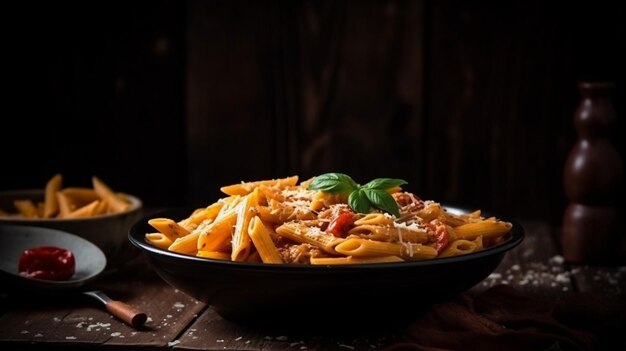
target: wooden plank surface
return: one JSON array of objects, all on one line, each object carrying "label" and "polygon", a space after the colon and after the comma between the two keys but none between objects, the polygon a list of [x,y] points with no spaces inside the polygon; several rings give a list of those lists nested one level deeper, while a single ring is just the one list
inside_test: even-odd
[{"label": "wooden plank surface", "polygon": [[574,265],[571,271],[576,284],[579,291],[589,293],[595,293],[610,299],[626,299],[626,266],[600,266],[578,265]]},{"label": "wooden plank surface", "polygon": [[486,279],[473,288],[473,292],[479,292],[498,284],[507,284],[534,296],[557,297],[567,292],[571,292],[575,289],[571,281],[572,273],[567,268],[562,256],[558,254],[558,249],[551,228],[545,221],[527,221],[521,222],[526,234],[523,241],[519,246],[507,253],[499,267]]},{"label": "wooden plank surface", "polygon": [[[118,271],[110,273],[88,288],[104,290],[111,297],[131,304],[148,313],[150,319],[145,328],[135,330],[107,313],[100,305],[78,293],[69,293],[60,296],[35,294],[13,295],[4,293],[0,299],[0,347],[27,349],[80,349],[90,346],[118,350],[139,348],[158,350],[330,350],[378,350],[402,340],[403,330],[345,334],[332,331],[325,333],[290,333],[255,329],[236,324],[222,318],[212,309],[169,286],[152,271],[142,256],[137,256]],[[553,228],[544,221],[520,221],[526,232],[525,241],[506,254],[502,262],[492,274],[470,290],[469,294],[477,294],[497,284],[507,284],[532,296],[555,299],[580,291],[623,300],[626,281],[626,267],[570,266],[559,256]],[[294,310],[293,320],[296,324],[303,313]]]},{"label": "wooden plank surface", "polygon": [[[396,334],[384,331],[376,332],[346,334],[341,331],[325,331],[331,335],[325,335],[321,332],[313,333],[307,333],[305,329],[300,333],[292,333],[277,331],[263,331],[235,324],[222,318],[213,309],[207,309],[177,341],[176,349],[187,350],[303,350],[375,350],[392,343],[397,338]],[[293,316],[285,316],[293,319],[296,324],[303,316],[303,312],[295,311]],[[303,306],[303,311],[306,312],[306,306]],[[341,336],[336,335],[341,332]]]},{"label": "wooden plank surface", "polygon": [[134,329],[105,311],[104,307],[95,300],[75,291],[57,294],[43,293],[9,293],[2,296],[3,310],[9,310],[0,317],[0,340],[13,344],[64,348],[91,345],[119,346],[124,345],[139,345],[155,347],[167,347],[169,342],[175,339],[198,314],[205,309],[205,305],[169,286],[147,267],[142,257],[138,257],[132,264],[118,272],[110,274],[87,288],[101,290],[113,298],[130,304],[147,313],[149,318],[144,328]]}]

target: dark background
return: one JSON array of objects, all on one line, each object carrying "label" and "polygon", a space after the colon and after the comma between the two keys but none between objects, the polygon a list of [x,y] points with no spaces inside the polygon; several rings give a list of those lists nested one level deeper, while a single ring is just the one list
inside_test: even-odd
[{"label": "dark background", "polygon": [[150,206],[208,205],[220,197],[219,186],[237,182],[300,175],[301,179],[330,171],[346,172],[362,184],[376,177],[403,178],[409,182],[407,189],[426,199],[495,211],[509,216],[543,218],[559,223],[566,201],[562,186],[563,162],[576,137],[571,119],[580,97],[576,84],[582,80],[609,80],[617,84],[613,102],[618,114],[615,145],[623,151],[625,109],[625,14],[623,2],[576,2],[512,1],[502,2],[422,1],[187,1],[118,2],[114,1],[18,3],[3,5],[4,106],[2,120],[0,190],[40,187],[55,173],[63,173],[66,186],[90,186],[91,175],[97,175],[115,190],[135,194]]}]

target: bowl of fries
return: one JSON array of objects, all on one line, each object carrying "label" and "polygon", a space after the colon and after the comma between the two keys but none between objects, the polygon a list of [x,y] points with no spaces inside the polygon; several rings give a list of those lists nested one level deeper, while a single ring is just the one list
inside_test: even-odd
[{"label": "bowl of fries", "polygon": [[[449,299],[474,286],[493,272],[508,252],[523,240],[524,230],[515,220],[488,215],[482,212],[444,206],[434,201],[423,201],[413,194],[400,190],[401,180],[378,179],[361,186],[346,177],[332,175],[297,183],[297,177],[238,183],[220,188],[226,196],[201,208],[180,208],[154,214],[140,220],[129,231],[129,241],[140,250],[157,273],[172,286],[198,300],[207,303],[221,316],[232,321],[258,328],[300,329],[304,327],[325,330],[336,328],[380,328],[395,327],[414,319],[431,304]],[[365,196],[360,201],[358,191]]]},{"label": "bowl of fries", "polygon": [[22,225],[44,227],[60,230],[73,234],[88,240],[99,247],[105,254],[107,258],[107,268],[113,268],[127,259],[132,248],[128,245],[127,236],[129,228],[140,218],[143,205],[141,200],[136,196],[120,192],[115,192],[106,183],[96,176],[92,177],[90,186],[63,186],[62,174],[56,174],[40,189],[24,189],[0,191],[0,225]]}]

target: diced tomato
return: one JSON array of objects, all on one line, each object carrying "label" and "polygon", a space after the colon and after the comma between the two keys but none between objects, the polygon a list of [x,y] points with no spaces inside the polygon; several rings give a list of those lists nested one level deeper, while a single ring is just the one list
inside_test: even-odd
[{"label": "diced tomato", "polygon": [[355,221],[355,217],[354,213],[350,212],[341,212],[336,218],[332,220],[327,229],[326,232],[331,234],[337,237],[345,237],[347,233],[352,227]]},{"label": "diced tomato", "polygon": [[30,278],[48,280],[53,280],[57,281],[70,279],[75,274],[75,258],[73,253],[69,250],[53,246],[43,246],[26,249],[22,253],[19,260],[18,270],[21,276]]}]

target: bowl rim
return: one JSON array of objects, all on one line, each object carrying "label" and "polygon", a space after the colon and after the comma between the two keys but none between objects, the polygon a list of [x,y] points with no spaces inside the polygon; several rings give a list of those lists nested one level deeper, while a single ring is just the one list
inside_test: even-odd
[{"label": "bowl rim", "polygon": [[[497,215],[498,218],[511,222],[512,227],[504,242],[483,250],[462,255],[404,262],[375,263],[334,265],[310,265],[293,263],[277,264],[268,264],[260,262],[238,262],[214,259],[187,255],[159,248],[145,241],[145,233],[139,231],[139,227],[145,227],[148,219],[162,216],[166,217],[176,212],[185,211],[180,208],[161,211],[144,217],[134,223],[129,230],[128,237],[129,241],[143,253],[154,258],[183,260],[194,264],[213,265],[233,269],[244,269],[289,271],[304,270],[312,272],[347,271],[366,269],[382,270],[389,269],[405,269],[419,267],[437,266],[457,263],[484,258],[506,253],[521,243],[525,237],[525,228],[515,219]],[[470,212],[471,211],[454,206],[441,205],[445,208],[452,211]]]},{"label": "bowl rim", "polygon": [[[124,211],[112,213],[96,215],[86,217],[68,218],[27,218],[16,216],[0,216],[0,223],[35,223],[39,224],[68,222],[81,222],[96,221],[102,219],[119,217],[122,216],[139,211],[143,208],[143,203],[141,199],[134,195],[122,192],[116,192],[124,196],[129,200],[131,205]],[[15,196],[22,194],[33,196],[44,195],[44,189],[33,188],[31,189],[26,189],[8,190],[0,191],[0,197]]]}]

